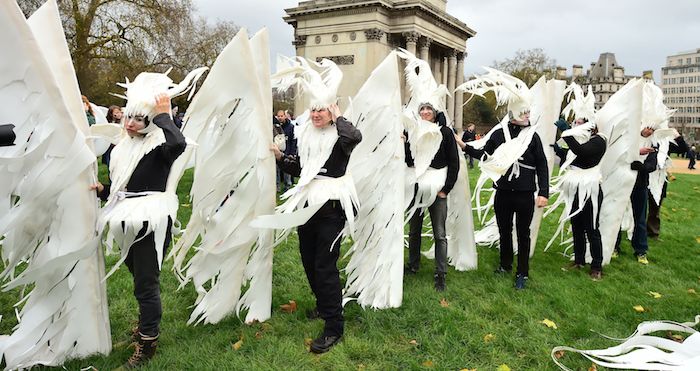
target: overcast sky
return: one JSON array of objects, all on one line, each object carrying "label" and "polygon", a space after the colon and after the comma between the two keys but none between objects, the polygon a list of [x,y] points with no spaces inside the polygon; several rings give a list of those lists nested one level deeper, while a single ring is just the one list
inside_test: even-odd
[{"label": "overcast sky", "polygon": [[[477,32],[476,36],[468,41],[465,68],[467,75],[481,71],[480,66],[491,65],[493,61],[511,57],[517,49],[541,48],[560,65],[567,68],[570,75],[572,64],[582,64],[586,70],[604,52],[615,53],[618,64],[624,67],[627,75],[641,75],[643,70],[652,69],[657,82],[666,56],[682,51],[700,48],[700,0],[675,0],[671,1],[641,0],[597,0],[575,1],[533,0],[448,0],[447,11]],[[270,32],[271,54],[273,58],[277,53],[293,55],[292,37],[294,29],[282,20],[284,9],[297,6],[298,0],[194,0],[201,14],[209,19],[231,20],[238,25],[247,28],[251,34],[266,26]]]}]

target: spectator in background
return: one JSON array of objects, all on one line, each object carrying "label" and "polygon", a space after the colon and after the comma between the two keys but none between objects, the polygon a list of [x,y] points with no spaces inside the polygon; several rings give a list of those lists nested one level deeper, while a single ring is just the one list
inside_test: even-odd
[{"label": "spectator in background", "polygon": [[[283,110],[279,110],[276,114],[276,117],[279,123],[285,138],[285,147],[282,152],[287,156],[297,156],[297,145],[294,130],[294,126],[291,122],[289,114]],[[279,170],[282,183],[284,190],[291,188],[293,186],[294,180],[292,175],[286,172]]]},{"label": "spectator in background", "polygon": [[693,170],[695,169],[696,160],[697,154],[695,145],[694,147],[693,145],[687,153],[687,156],[689,160],[688,169]]},{"label": "spectator in background", "polygon": [[91,105],[87,97],[83,95],[81,96],[84,106],[84,108],[89,126],[91,126],[95,124],[95,115]]},{"label": "spectator in background", "polygon": [[[121,108],[115,105],[111,105],[108,109],[106,117],[108,123],[120,125],[122,120],[123,114]],[[110,145],[106,152],[102,156],[102,163],[107,166],[107,170],[109,173],[109,165],[111,156],[111,152],[115,145],[111,144]]]},{"label": "spectator in background", "polygon": [[[467,126],[467,130],[465,130],[462,136],[462,142],[466,143],[469,142],[476,140],[475,126],[472,122]],[[473,157],[467,153],[465,153],[465,155],[468,159],[469,163],[469,168],[473,168],[474,167],[473,162]]]},{"label": "spectator in background", "polygon": [[182,128],[182,116],[179,115],[179,110],[178,106],[174,106],[171,111],[172,115],[173,121],[177,128],[180,129]]}]

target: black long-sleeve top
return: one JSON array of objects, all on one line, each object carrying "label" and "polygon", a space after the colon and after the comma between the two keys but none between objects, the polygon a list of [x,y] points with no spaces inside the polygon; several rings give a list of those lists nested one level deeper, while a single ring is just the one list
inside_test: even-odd
[{"label": "black long-sleeve top", "polygon": [[[535,192],[537,184],[538,188],[538,195],[547,198],[549,197],[549,172],[546,157],[543,150],[542,143],[537,133],[535,133],[528,147],[518,161],[522,164],[535,168],[534,170],[523,167],[520,167],[520,173],[519,177],[508,180],[512,171],[512,167],[494,184],[494,188],[501,190]],[[487,142],[480,151],[468,145],[464,147],[464,151],[474,158],[479,158],[493,154],[496,149],[505,142],[505,138],[502,127],[493,132]],[[508,124],[509,131],[512,138],[516,138],[524,128],[518,125]],[[537,176],[537,183],[534,181]]]},{"label": "black long-sleeve top", "polygon": [[[442,135],[442,140],[439,148],[431,162],[430,167],[436,169],[441,169],[447,166],[447,175],[445,183],[441,191],[447,195],[452,189],[456,182],[459,171],[459,152],[454,138],[454,134],[452,130],[446,126],[440,126],[440,130]],[[414,167],[414,159],[410,150],[410,146],[408,140],[408,135],[405,131],[406,141],[404,144],[405,154],[405,162],[410,167]]]},{"label": "black long-sleeve top", "polygon": [[[156,125],[163,130],[165,137],[165,142],[155,148],[141,159],[135,168],[126,186],[126,190],[130,192],[161,191],[165,191],[168,177],[173,163],[184,151],[186,147],[186,142],[185,138],[175,125],[173,121],[167,113],[163,113],[154,117],[152,123]],[[110,184],[106,184],[103,191],[97,194],[102,200],[106,201],[111,191]]]},{"label": "black long-sleeve top", "polygon": [[569,136],[563,137],[569,148],[577,157],[573,161],[571,165],[583,169],[589,169],[599,164],[606,150],[606,142],[601,136],[593,135],[587,142],[581,144],[573,137]]},{"label": "black long-sleeve top", "polygon": [[658,162],[657,158],[658,152],[655,151],[648,154],[644,162],[638,161],[634,161],[631,165],[631,169],[637,171],[637,176],[635,182],[634,188],[646,188],[649,183],[649,174],[657,170],[657,166]]},{"label": "black long-sleeve top", "polygon": [[[361,132],[351,124],[348,120],[341,116],[337,118],[334,124],[337,130],[339,137],[333,148],[331,153],[328,159],[321,169],[319,175],[336,178],[342,177],[346,172],[347,165],[351,154],[356,145],[361,142],[362,138]],[[301,172],[300,162],[298,156],[294,155],[283,155],[282,159],[276,161],[282,170],[294,176],[299,176]]]}]

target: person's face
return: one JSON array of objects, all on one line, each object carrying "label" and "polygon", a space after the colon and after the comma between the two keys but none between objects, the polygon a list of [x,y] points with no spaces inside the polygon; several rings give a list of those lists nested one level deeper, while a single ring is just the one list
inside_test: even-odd
[{"label": "person's face", "polygon": [[88,102],[83,102],[84,106],[84,110],[87,112],[88,110],[89,112],[90,106]]},{"label": "person's face", "polygon": [[646,127],[642,129],[641,134],[642,137],[646,138],[654,134],[654,129]]},{"label": "person's face", "polygon": [[138,131],[144,129],[146,125],[145,122],[145,118],[142,116],[134,116],[132,117],[127,117],[124,123],[124,127],[130,137],[142,136],[144,134],[138,133]]},{"label": "person's face", "polygon": [[286,122],[287,118],[285,113],[283,112],[285,111],[278,111],[276,115],[277,120],[281,123],[279,124],[283,124]]},{"label": "person's face", "polygon": [[577,126],[581,125],[585,123],[583,119],[576,119],[574,122],[574,127]]},{"label": "person's face", "polygon": [[325,109],[316,109],[311,111],[311,118],[313,126],[317,128],[323,128],[328,126],[332,121],[331,114],[329,110],[324,108]]},{"label": "person's face", "polygon": [[470,132],[474,132],[475,128],[476,127],[472,124],[473,125],[469,125],[467,129]]},{"label": "person's face", "polygon": [[435,114],[433,110],[428,107],[424,107],[420,109],[419,114],[422,120],[428,121],[430,122],[434,122]]},{"label": "person's face", "polygon": [[115,120],[120,121],[122,118],[123,114],[121,110],[122,109],[116,108],[118,109],[114,109],[112,113],[112,116]]},{"label": "person's face", "polygon": [[529,123],[530,113],[531,112],[528,111],[521,113],[520,116],[512,121],[513,124],[523,126],[527,126]]}]

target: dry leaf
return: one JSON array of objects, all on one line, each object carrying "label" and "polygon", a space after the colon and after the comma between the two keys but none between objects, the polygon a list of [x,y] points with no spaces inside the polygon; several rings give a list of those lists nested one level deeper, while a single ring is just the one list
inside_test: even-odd
[{"label": "dry leaf", "polygon": [[236,351],[240,349],[242,347],[243,343],[243,337],[241,337],[237,342],[232,345],[232,349]]},{"label": "dry leaf", "polygon": [[358,371],[361,370],[365,370],[366,368],[366,366],[365,365],[361,363],[362,364],[358,364]]},{"label": "dry leaf", "polygon": [[472,369],[469,369],[465,368],[460,370],[461,371],[477,371],[477,370],[476,368]]},{"label": "dry leaf", "polygon": [[696,237],[696,242],[700,243],[700,237]]},{"label": "dry leaf", "polygon": [[483,339],[484,339],[484,342],[488,342],[486,343],[493,341],[495,339],[495,335],[494,335],[490,333],[488,334],[486,334]]},{"label": "dry leaf", "polygon": [[679,334],[673,334],[673,333],[669,331],[667,334],[667,338],[677,342],[682,343],[685,337]]},{"label": "dry leaf", "polygon": [[425,367],[427,367],[431,368],[435,365],[434,364],[431,360],[428,360],[426,361],[421,364]]},{"label": "dry leaf", "polygon": [[413,339],[409,341],[409,344],[415,346],[419,345],[418,344],[416,340],[414,339]]},{"label": "dry leaf", "polygon": [[644,307],[640,305],[637,305],[632,308],[637,312],[642,313],[640,312],[645,312],[645,308]]},{"label": "dry leaf", "polygon": [[564,350],[560,350],[556,352],[555,351],[554,355],[556,359],[559,359],[565,355],[565,351]]},{"label": "dry leaf", "polygon": [[288,304],[279,305],[282,312],[289,313],[294,313],[297,309],[297,305],[295,301],[294,300],[290,300]]},{"label": "dry leaf", "polygon": [[696,294],[696,290],[692,288],[691,288],[686,291],[690,294]]},{"label": "dry leaf", "polygon": [[539,323],[541,323],[545,325],[550,328],[554,329],[558,329],[557,325],[552,321],[546,318],[544,320]]},{"label": "dry leaf", "polygon": [[445,308],[448,307],[449,307],[449,305],[448,301],[444,298],[443,297],[440,301],[440,305]]},{"label": "dry leaf", "polygon": [[259,331],[255,333],[255,338],[259,340],[260,339],[264,336],[263,335],[261,331],[260,333]]},{"label": "dry leaf", "polygon": [[661,298],[663,296],[660,293],[652,291],[649,291],[648,294],[654,298],[657,299]]},{"label": "dry leaf", "polygon": [[313,339],[309,338],[305,338],[304,341],[304,343],[307,347],[310,346],[313,341]]},{"label": "dry leaf", "polygon": [[503,364],[499,366],[498,367],[496,371],[511,371],[510,367],[508,365],[504,364]]},{"label": "dry leaf", "polygon": [[597,366],[594,364],[592,364],[591,367],[589,367],[588,371],[597,371]]}]

